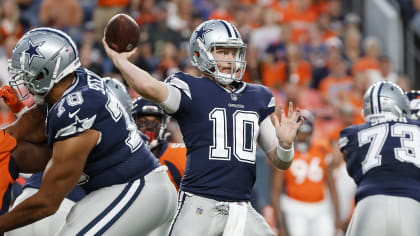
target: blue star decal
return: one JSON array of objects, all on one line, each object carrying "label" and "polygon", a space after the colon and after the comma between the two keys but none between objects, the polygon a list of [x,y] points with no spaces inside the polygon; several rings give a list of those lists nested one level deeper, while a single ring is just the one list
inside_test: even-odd
[{"label": "blue star decal", "polygon": [[40,53],[39,48],[44,42],[44,41],[37,44],[34,44],[29,38],[29,42],[28,47],[21,53],[28,54],[29,56],[29,64],[31,64],[34,57],[44,58],[44,56]]},{"label": "blue star decal", "polygon": [[77,116],[76,114],[76,119],[74,125],[77,131],[78,130],[83,128],[83,121],[80,120]]},{"label": "blue star decal", "polygon": [[204,35],[209,32],[213,31],[213,29],[203,29],[205,28],[205,24],[202,28],[197,31],[196,30],[197,37],[196,35],[196,39],[200,38],[203,43],[205,44]]}]

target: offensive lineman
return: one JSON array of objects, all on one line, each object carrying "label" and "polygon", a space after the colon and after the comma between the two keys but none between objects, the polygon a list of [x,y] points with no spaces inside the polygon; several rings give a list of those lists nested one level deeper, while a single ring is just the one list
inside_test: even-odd
[{"label": "offensive lineman", "polygon": [[347,171],[357,184],[356,205],[346,236],[372,235],[382,235],[405,236],[420,235],[420,226],[418,222],[420,215],[420,125],[420,121],[408,119],[410,112],[408,100],[402,89],[398,85],[385,81],[374,84],[367,90],[363,98],[363,110],[366,123],[345,128],[341,131],[339,144],[347,165]]}]

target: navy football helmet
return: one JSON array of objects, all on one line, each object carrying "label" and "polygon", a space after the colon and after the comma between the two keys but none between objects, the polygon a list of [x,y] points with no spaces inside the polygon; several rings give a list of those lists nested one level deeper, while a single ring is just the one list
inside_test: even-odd
[{"label": "navy football helmet", "polygon": [[409,104],[411,113],[411,117],[409,118],[415,119],[419,119],[420,117],[420,90],[413,90],[406,93],[407,97],[409,100]]},{"label": "navy football helmet", "polygon": [[[149,145],[150,149],[153,149],[163,142],[169,135],[167,130],[167,126],[169,121],[169,116],[156,104],[140,97],[134,99],[132,104],[133,104],[132,114],[135,121],[139,130],[146,135],[149,139]],[[157,120],[144,119],[142,120],[141,118],[147,116],[152,116],[157,118]]]}]

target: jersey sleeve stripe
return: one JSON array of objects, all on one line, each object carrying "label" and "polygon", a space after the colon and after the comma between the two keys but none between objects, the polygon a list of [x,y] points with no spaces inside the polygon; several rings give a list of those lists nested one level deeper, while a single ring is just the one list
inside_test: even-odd
[{"label": "jersey sleeve stripe", "polygon": [[347,137],[341,137],[338,142],[340,150],[341,149],[342,149],[347,146],[347,145],[349,141]]}]

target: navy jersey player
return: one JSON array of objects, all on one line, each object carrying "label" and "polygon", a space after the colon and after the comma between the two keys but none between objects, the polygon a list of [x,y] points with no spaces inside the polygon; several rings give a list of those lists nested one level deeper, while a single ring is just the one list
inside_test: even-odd
[{"label": "navy jersey player", "polygon": [[[32,236],[54,235],[65,221],[67,215],[74,203],[81,199],[85,194],[83,190],[80,186],[76,186],[61,203],[59,208],[55,214],[35,223],[16,229],[5,234],[7,236],[17,236],[22,235],[29,236],[34,235]],[[23,191],[16,199],[13,203],[14,207],[37,192],[40,187],[43,173],[39,172],[32,175],[27,179],[23,187]],[[4,85],[0,90],[1,96],[6,104],[9,106],[10,110],[14,112],[18,118],[27,109],[23,103],[18,99],[10,86]],[[24,170],[23,164],[31,164],[20,161],[18,164],[18,169],[22,171]],[[19,157],[14,152],[13,156],[15,160],[19,161]],[[28,148],[22,146],[20,143],[19,148]],[[48,160],[50,154],[48,156],[43,158]],[[34,156],[34,152],[29,155]],[[21,155],[25,153],[21,152]]]},{"label": "navy jersey player", "polygon": [[[85,191],[80,186],[76,186],[63,200],[55,214],[29,225],[10,231],[4,235],[9,236],[17,236],[21,235],[30,236],[34,236],[55,235],[64,223],[67,216],[74,204],[80,200],[85,196]],[[108,89],[115,95],[121,104],[128,113],[131,113],[131,99],[125,86],[116,79],[107,77],[102,79],[104,79],[107,90]],[[38,191],[41,185],[43,172],[39,172],[31,175],[26,181],[23,187],[23,192],[18,196],[14,202],[13,207],[15,207]],[[9,86],[3,86],[1,90],[2,92],[2,96],[11,109],[19,116],[20,112],[18,109],[24,110],[24,106],[17,106],[21,103],[17,98]]]},{"label": "navy jersey player", "polygon": [[170,76],[165,83],[158,81],[145,71],[130,63],[128,59],[135,51],[124,53],[117,53],[104,44],[105,50],[130,86],[143,97],[157,103],[179,123],[187,150],[187,161],[184,178],[181,183],[178,210],[169,235],[274,235],[265,220],[249,204],[250,196],[255,180],[255,164],[257,143],[261,146],[275,166],[282,169],[288,169],[293,158],[293,142],[298,128],[302,121],[298,122],[299,111],[294,111],[291,103],[287,117],[282,109],[281,122],[272,114],[275,109],[274,97],[268,88],[260,85],[248,84],[241,81],[246,66],[245,57],[246,48],[236,27],[229,22],[222,20],[212,20],[201,23],[194,31],[190,39],[190,55],[193,64],[204,73],[201,78],[180,72]]},{"label": "navy jersey player", "polygon": [[[34,95],[34,99],[37,104],[44,104],[47,110],[46,125],[46,140],[52,148],[52,156],[45,169],[40,190],[0,218],[0,233],[37,221],[54,213],[65,196],[79,183],[87,195],[74,205],[58,235],[145,235],[162,225],[168,230],[176,208],[176,191],[165,172],[167,168],[161,167],[143,141],[130,114],[125,111],[115,95],[106,89],[104,80],[80,66],[77,49],[72,40],[63,32],[49,28],[37,28],[26,33],[18,42],[13,51],[9,67],[12,74],[11,86],[22,100],[28,96],[28,92]],[[155,204],[151,204],[157,198],[162,198]],[[143,213],[148,212],[147,217]]]},{"label": "navy jersey player", "polygon": [[420,216],[420,121],[407,119],[410,113],[408,100],[401,88],[392,83],[384,81],[372,85],[365,94],[363,100],[363,110],[366,123],[345,128],[341,131],[339,143],[347,165],[347,171],[357,184],[356,205],[347,234],[348,236],[371,235],[391,235],[400,236],[420,235],[420,226],[418,222]]}]

